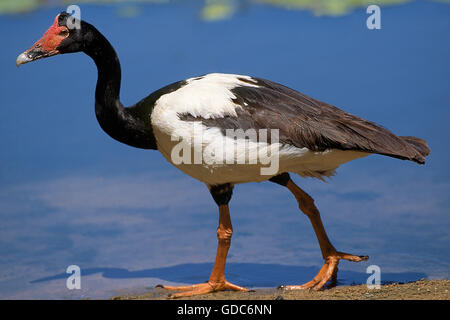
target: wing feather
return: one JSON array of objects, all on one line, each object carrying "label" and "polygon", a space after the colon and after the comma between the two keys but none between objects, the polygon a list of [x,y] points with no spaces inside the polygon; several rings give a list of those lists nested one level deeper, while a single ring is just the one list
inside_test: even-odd
[{"label": "wing feather", "polygon": [[[424,140],[412,137],[399,137],[381,126],[348,113],[334,106],[317,100],[280,84],[259,78],[252,78],[256,83],[251,86],[241,85],[231,89],[234,96],[234,103],[241,107],[236,108],[236,116],[227,116],[211,119],[200,119],[205,125],[218,127],[222,129],[278,129],[280,142],[301,148],[305,147],[314,151],[323,151],[329,149],[352,150],[385,155],[396,158],[410,160],[423,164],[425,160],[425,156],[429,154],[429,149]],[[194,120],[193,116],[187,114],[182,116],[186,120]]]}]

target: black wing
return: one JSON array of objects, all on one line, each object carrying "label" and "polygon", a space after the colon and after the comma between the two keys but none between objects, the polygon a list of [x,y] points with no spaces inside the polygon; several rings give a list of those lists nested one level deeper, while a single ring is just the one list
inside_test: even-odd
[{"label": "black wing", "polygon": [[[425,141],[419,138],[397,136],[379,125],[347,113],[331,105],[321,102],[282,85],[263,79],[254,78],[258,87],[250,86],[242,86],[236,87],[231,90],[236,97],[234,102],[242,107],[236,109],[238,117],[229,116],[213,119],[197,119],[207,126],[216,127],[223,129],[279,129],[279,138],[281,143],[289,144],[301,148],[305,147],[314,151],[322,151],[329,149],[352,150],[380,154],[402,159],[411,160],[423,164],[430,151]],[[191,115],[181,115],[186,120],[196,120]],[[248,82],[247,78],[240,81]]]}]

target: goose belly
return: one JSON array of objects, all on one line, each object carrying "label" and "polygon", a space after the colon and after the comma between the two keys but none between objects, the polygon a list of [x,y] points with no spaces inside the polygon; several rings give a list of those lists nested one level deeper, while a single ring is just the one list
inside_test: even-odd
[{"label": "goose belly", "polygon": [[230,138],[222,134],[219,128],[203,128],[201,140],[195,133],[187,129],[180,140],[180,129],[186,123],[179,123],[177,133],[170,134],[154,126],[154,130],[159,152],[172,164],[186,174],[209,185],[228,183],[236,184],[240,183],[265,181],[278,174],[284,172],[296,173],[303,177],[315,177],[320,179],[334,175],[336,169],[344,163],[369,155],[368,153],[332,149],[321,152],[315,152],[308,149],[276,143],[272,144],[246,140],[234,140],[230,142]]}]

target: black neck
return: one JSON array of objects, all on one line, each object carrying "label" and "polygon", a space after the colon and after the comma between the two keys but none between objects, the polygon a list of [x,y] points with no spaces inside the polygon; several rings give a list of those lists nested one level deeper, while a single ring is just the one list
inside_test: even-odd
[{"label": "black neck", "polygon": [[156,149],[156,144],[151,125],[148,121],[141,119],[134,108],[125,108],[120,101],[121,69],[119,60],[114,49],[106,38],[98,31],[93,26],[89,25],[89,30],[85,47],[84,52],[94,60],[98,70],[98,78],[95,95],[96,101],[95,108],[96,116],[100,125],[105,132],[113,138],[121,142],[138,148],[149,149]]}]

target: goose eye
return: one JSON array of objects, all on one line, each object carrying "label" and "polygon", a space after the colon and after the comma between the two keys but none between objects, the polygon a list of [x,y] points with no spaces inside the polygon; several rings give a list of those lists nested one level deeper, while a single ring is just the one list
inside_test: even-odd
[{"label": "goose eye", "polygon": [[62,29],[64,30],[61,30],[59,34],[62,36],[65,36],[70,32],[66,29]]}]

